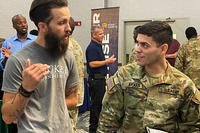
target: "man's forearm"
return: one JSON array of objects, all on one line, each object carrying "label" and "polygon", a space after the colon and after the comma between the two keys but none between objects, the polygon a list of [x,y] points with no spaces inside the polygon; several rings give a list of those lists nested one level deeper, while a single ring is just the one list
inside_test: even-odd
[{"label": "man's forearm", "polygon": [[76,108],[78,103],[78,98],[73,98],[75,99],[66,99],[66,102],[68,110],[72,110]]},{"label": "man's forearm", "polygon": [[102,60],[104,61],[93,61],[89,63],[90,67],[94,68],[103,66],[107,64],[106,60]]},{"label": "man's forearm", "polygon": [[66,103],[68,110],[71,110],[75,108],[76,106],[77,108],[78,100],[78,91],[77,93],[78,89],[77,87],[79,86],[76,86],[72,88],[71,87],[70,91],[66,92],[66,96],[65,100],[66,98]]},{"label": "man's forearm", "polygon": [[[13,94],[7,93],[5,92],[3,99],[2,114],[3,120],[8,124],[12,123],[15,120],[19,117],[20,117],[23,112],[23,110],[26,105],[28,101],[28,98],[25,97],[18,93],[17,94]],[[11,96],[13,95],[13,98],[10,100],[6,100]]]}]

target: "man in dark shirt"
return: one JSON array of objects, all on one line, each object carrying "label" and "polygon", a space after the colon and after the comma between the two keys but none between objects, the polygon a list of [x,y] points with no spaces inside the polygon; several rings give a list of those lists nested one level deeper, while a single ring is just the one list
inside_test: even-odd
[{"label": "man in dark shirt", "polygon": [[102,41],[104,36],[104,32],[103,28],[99,27],[94,27],[96,28],[92,29],[92,37],[91,41],[86,50],[87,70],[88,75],[89,75],[88,79],[89,87],[89,91],[91,99],[90,117],[90,121],[89,132],[92,133],[96,133],[97,128],[98,124],[99,115],[101,110],[102,104],[102,100],[105,92],[105,88],[106,80],[105,78],[108,70],[107,69],[107,64],[114,63],[116,59],[113,54],[110,58],[106,59],[105,58],[102,48]]},{"label": "man in dark shirt", "polygon": [[167,51],[166,56],[167,61],[171,64],[170,65],[174,66],[175,64],[176,57],[180,46],[180,43],[175,39],[173,39],[172,42]]}]

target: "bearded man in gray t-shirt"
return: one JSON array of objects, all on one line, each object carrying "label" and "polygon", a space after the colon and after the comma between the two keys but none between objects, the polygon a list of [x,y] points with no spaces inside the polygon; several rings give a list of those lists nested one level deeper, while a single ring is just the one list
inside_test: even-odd
[{"label": "bearded man in gray t-shirt", "polygon": [[2,109],[3,119],[6,123],[11,123],[17,120],[18,132],[21,133],[49,133],[47,132],[56,133],[71,133],[71,126],[67,108],[71,109],[77,105],[77,91],[78,77],[73,55],[67,50],[70,29],[69,25],[70,13],[67,2],[66,0],[33,0],[29,14],[32,21],[35,23],[39,30],[38,38],[32,43],[23,48],[20,52],[12,55],[7,62],[4,73],[4,79],[2,89],[4,92]]}]

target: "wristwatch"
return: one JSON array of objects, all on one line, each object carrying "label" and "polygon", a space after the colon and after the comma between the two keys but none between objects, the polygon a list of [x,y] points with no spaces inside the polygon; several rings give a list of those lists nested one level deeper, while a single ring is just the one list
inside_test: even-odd
[{"label": "wristwatch", "polygon": [[18,92],[23,96],[29,98],[34,91],[28,92],[30,91],[25,90],[22,85],[21,85]]}]

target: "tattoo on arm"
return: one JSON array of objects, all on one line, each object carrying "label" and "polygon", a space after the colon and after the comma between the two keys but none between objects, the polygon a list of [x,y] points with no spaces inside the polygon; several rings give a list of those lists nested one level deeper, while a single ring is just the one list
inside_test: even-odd
[{"label": "tattoo on arm", "polygon": [[[16,109],[15,116],[16,119],[20,117],[23,113],[24,107]],[[18,94],[17,93],[13,99],[12,104],[13,104],[17,96],[18,95],[20,98],[20,94]],[[17,101],[18,103],[16,104],[20,104],[19,101]]]},{"label": "tattoo on arm", "polygon": [[77,92],[77,87],[73,87],[73,88],[66,91],[65,96],[66,97],[71,96],[69,95],[73,94]]},{"label": "tattoo on arm", "polygon": [[25,108],[21,109],[17,109],[16,111],[16,114],[15,115],[16,119],[20,117],[23,113],[23,109]]}]

